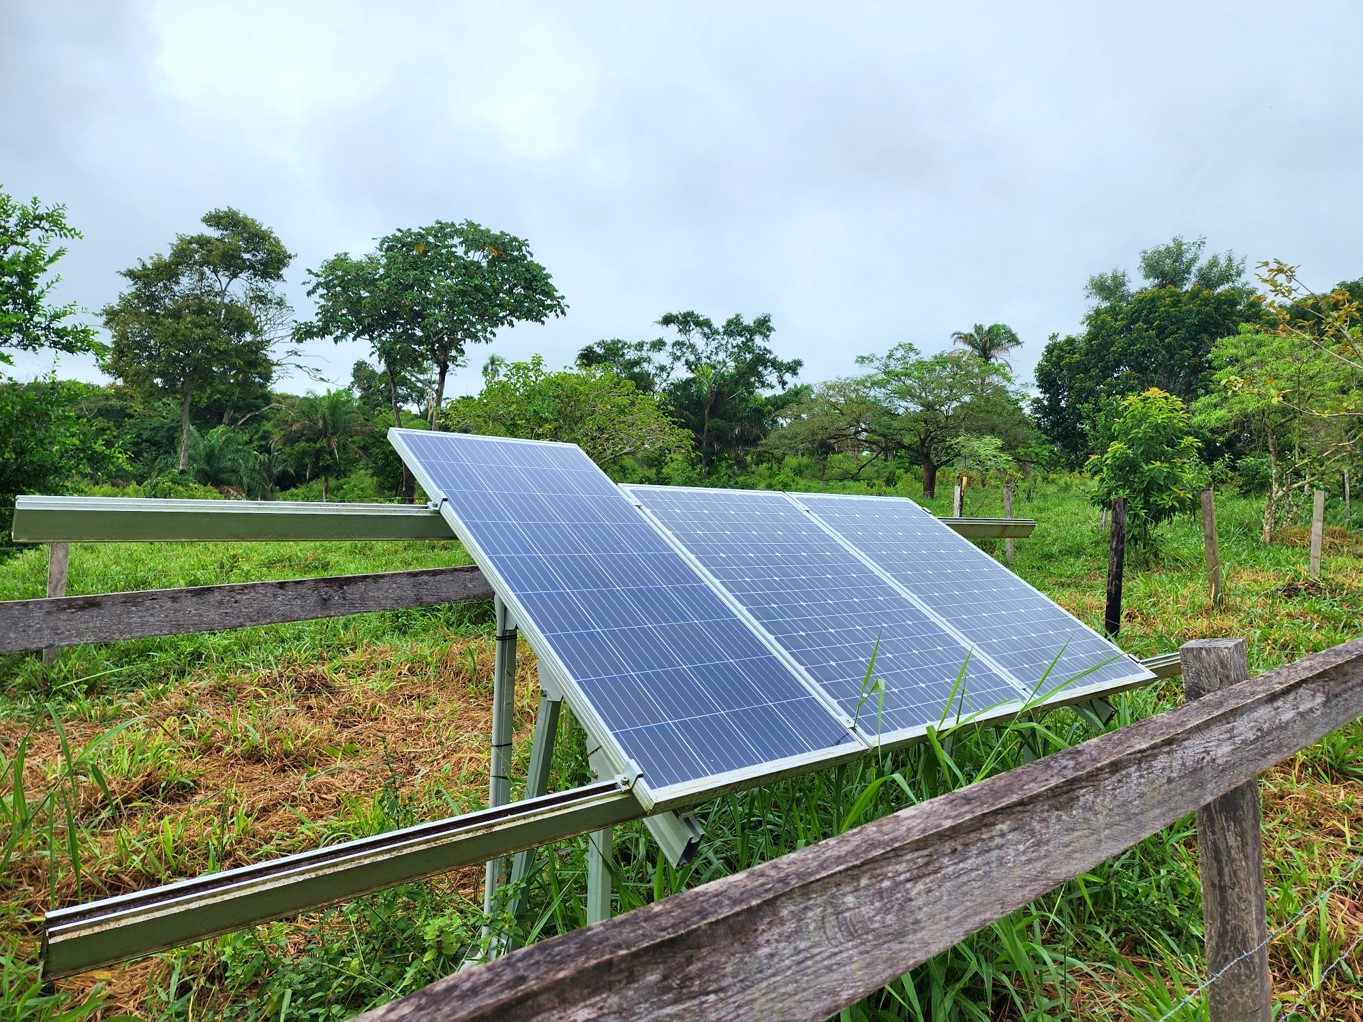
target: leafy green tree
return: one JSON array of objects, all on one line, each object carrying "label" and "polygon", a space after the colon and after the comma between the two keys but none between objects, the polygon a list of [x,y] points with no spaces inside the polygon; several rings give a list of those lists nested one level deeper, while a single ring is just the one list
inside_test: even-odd
[{"label": "leafy green tree", "polygon": [[1090,459],[1087,470],[1098,481],[1094,499],[1099,506],[1108,506],[1118,497],[1126,501],[1128,526],[1134,545],[1149,549],[1155,527],[1176,514],[1193,508],[1209,476],[1200,458],[1200,443],[1193,433],[1189,413],[1180,399],[1156,388],[1123,398],[1106,430],[1111,437],[1104,451]]},{"label": "leafy green tree", "polygon": [[121,272],[129,287],[104,310],[104,323],[112,336],[112,346],[102,366],[138,393],[174,395],[179,404],[178,466],[181,472],[189,470],[192,403],[207,391],[263,390],[272,378],[280,361],[275,350],[291,311],[279,288],[292,256],[274,232],[236,209],[212,210],[201,219],[207,232],[178,236],[166,255],[157,254]]},{"label": "leafy green tree", "polygon": [[985,361],[968,352],[948,352],[924,357],[912,343],[897,344],[885,356],[864,356],[857,361],[873,370],[867,382],[870,394],[884,412],[874,426],[883,447],[903,451],[916,459],[922,468],[924,497],[934,498],[938,469],[954,459],[957,439],[963,434],[975,432],[1022,435],[1027,426],[1006,366]]},{"label": "leafy green tree", "polygon": [[[93,352],[101,350],[92,328],[72,320],[81,311],[75,304],[55,305],[49,301],[50,292],[61,279],[51,271],[68,250],[58,242],[81,238],[82,234],[68,223],[64,205],[43,206],[36,197],[26,204],[15,200],[0,187],[0,347],[28,351],[47,348],[70,353]],[[0,349],[0,364],[12,364],[12,358]]]},{"label": "leafy green tree", "polygon": [[107,477],[126,470],[127,465],[122,453],[113,442],[106,423],[81,414],[77,407],[83,385],[62,382],[50,377],[28,383],[0,380],[0,550],[9,547],[16,495],[24,493],[57,494],[81,476]]},{"label": "leafy green tree", "polygon": [[428,367],[436,374],[429,418],[433,425],[442,404],[449,368],[462,364],[469,346],[491,341],[499,329],[524,322],[542,323],[567,311],[547,269],[534,259],[526,240],[466,220],[459,223],[439,220],[426,227],[399,229],[379,239],[376,252],[359,259],[342,252],[308,274],[313,279],[308,293],[318,300],[315,319],[299,326],[299,336],[366,340],[388,374],[394,418],[400,418],[398,390],[405,374]]},{"label": "leafy green tree", "polygon": [[1082,334],[1051,337],[1034,372],[1039,393],[1032,406],[1039,425],[1072,464],[1079,464],[1098,442],[1091,432],[1106,401],[1155,386],[1190,403],[1209,386],[1211,348],[1217,339],[1234,333],[1241,322],[1255,319],[1258,311],[1244,282],[1244,261],[1229,252],[1202,260],[1203,238],[1190,243],[1177,237],[1168,244],[1141,252],[1142,287],[1133,291],[1125,271],[1115,270],[1089,278],[1087,293],[1094,303],[1085,317]]},{"label": "leafy green tree", "polygon": [[951,338],[954,343],[963,347],[985,361],[1007,361],[1006,354],[1020,347],[1022,342],[1013,329],[1006,324],[996,323],[987,326],[976,322],[970,330],[953,332]]},{"label": "leafy green tree", "polygon": [[282,410],[280,424],[280,440],[285,456],[301,469],[306,479],[320,478],[322,482],[322,500],[329,500],[329,480],[346,473],[357,452],[357,438],[366,428],[360,408],[351,390],[329,390],[322,395],[310,394],[291,401]]},{"label": "leafy green tree", "polygon": [[1356,467],[1363,435],[1363,287],[1345,280],[1329,293],[1315,294],[1298,281],[1295,268],[1279,261],[1264,264],[1261,278],[1269,289],[1261,325],[1243,325],[1239,331],[1218,341],[1212,352],[1213,386],[1195,405],[1198,424],[1224,439],[1243,435],[1247,447],[1265,452],[1268,470],[1267,495],[1261,535],[1267,543],[1284,519],[1291,491],[1325,484],[1341,470]]},{"label": "leafy green tree", "polygon": [[628,342],[617,339],[598,341],[579,352],[578,365],[609,367],[616,375],[632,381],[641,390],[660,394],[669,413],[691,431],[706,471],[725,459],[736,460],[758,446],[778,423],[781,413],[804,394],[784,390],[802,366],[801,360],[782,360],[772,350],[771,339],[774,329],[770,315],[760,315],[750,320],[736,314],[718,325],[711,318],[689,311],[666,313],[658,324],[675,332],[674,338]]},{"label": "leafy green tree", "polygon": [[655,396],[641,391],[606,367],[582,367],[554,372],[546,370],[541,355],[528,361],[507,363],[495,369],[478,395],[453,400],[440,421],[447,429],[486,435],[509,436],[576,443],[604,470],[615,475],[632,465],[657,467],[673,457],[691,454],[690,434],[670,420]]},{"label": "leafy green tree", "polygon": [[1015,479],[1020,475],[1018,463],[1008,452],[1001,437],[985,434],[965,433],[956,437],[952,447],[954,452],[952,466],[963,493],[962,502],[964,507],[964,492],[971,483],[983,486],[995,481],[1004,482]]},{"label": "leafy green tree", "polygon": [[272,487],[274,464],[257,453],[239,429],[225,425],[218,425],[204,432],[191,430],[189,476],[196,482],[256,499],[268,497]]}]

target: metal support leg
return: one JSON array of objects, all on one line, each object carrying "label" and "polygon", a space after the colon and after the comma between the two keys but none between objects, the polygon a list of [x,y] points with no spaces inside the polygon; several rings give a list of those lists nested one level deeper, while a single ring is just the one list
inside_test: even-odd
[{"label": "metal support leg", "polygon": [[612,828],[606,828],[588,834],[587,869],[587,888],[586,911],[588,926],[611,918],[612,887],[612,877],[610,866],[612,851]]},{"label": "metal support leg", "polygon": [[1116,710],[1112,703],[1107,699],[1100,696],[1076,705],[1074,710],[1100,730],[1105,730],[1115,716]]},{"label": "metal support leg", "polygon": [[[610,867],[612,859],[612,828],[605,828],[588,834],[587,857],[587,882],[586,913],[588,926],[611,918],[612,888],[613,879]],[[599,748],[588,755],[593,770],[598,778],[610,777],[614,772],[613,767]]]},{"label": "metal support leg", "polygon": [[[550,768],[562,702],[542,694],[539,702],[527,779],[523,798],[532,798],[546,793]],[[510,878],[510,882],[513,886],[522,881],[529,871],[534,849],[526,849],[513,856]],[[514,915],[519,915],[521,895],[517,890],[508,909]]]},{"label": "metal support leg", "polygon": [[[501,599],[495,599],[496,644],[492,708],[492,737],[489,795],[489,806],[505,805],[509,800],[512,741],[512,722],[516,668],[517,629]],[[508,862],[505,856],[486,863],[484,909],[490,916],[496,908],[496,891],[504,879]]]}]

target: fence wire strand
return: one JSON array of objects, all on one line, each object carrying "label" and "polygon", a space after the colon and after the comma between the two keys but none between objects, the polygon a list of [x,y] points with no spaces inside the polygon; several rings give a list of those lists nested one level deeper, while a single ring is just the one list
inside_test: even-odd
[{"label": "fence wire strand", "polygon": [[[1263,950],[1281,936],[1293,928],[1310,913],[1314,911],[1336,891],[1355,878],[1363,867],[1363,857],[1352,864],[1348,871],[1327,888],[1309,900],[1297,914],[1269,934],[1266,939],[1228,962],[1190,991],[1154,1022],[1167,1022],[1198,998],[1235,966]],[[1344,952],[1322,972],[1320,978],[1289,1007],[1299,1007],[1306,997],[1320,988],[1331,973],[1350,956],[1363,940],[1363,930]]]}]

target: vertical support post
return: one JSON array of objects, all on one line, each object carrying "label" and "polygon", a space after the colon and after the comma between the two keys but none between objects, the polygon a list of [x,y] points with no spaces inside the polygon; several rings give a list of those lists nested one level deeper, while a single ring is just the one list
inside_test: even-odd
[{"label": "vertical support post", "polygon": [[[545,794],[547,790],[549,773],[562,702],[542,693],[538,707],[530,761],[524,794],[524,798],[532,798]],[[518,882],[526,875],[534,849],[527,849],[517,853],[513,858],[510,877],[512,885]]]},{"label": "vertical support post", "polygon": [[610,865],[612,854],[612,828],[605,828],[588,834],[587,867],[587,889],[586,912],[588,926],[611,918],[612,880]]},{"label": "vertical support post", "polygon": [[[1271,997],[1258,790],[1256,779],[1227,792],[1197,811],[1196,822],[1206,938],[1207,973],[1220,976],[1208,991],[1211,1022],[1270,1022]],[[1186,697],[1192,700],[1249,678],[1245,639],[1212,639],[1191,641],[1181,648],[1180,657]]]},{"label": "vertical support post", "polygon": [[1318,580],[1321,573],[1321,557],[1323,541],[1323,526],[1325,491],[1321,489],[1315,489],[1313,496],[1313,507],[1310,540],[1310,560],[1309,577],[1314,580]]},{"label": "vertical support post", "polygon": [[1109,541],[1109,559],[1104,620],[1104,632],[1112,638],[1118,635],[1121,623],[1124,562],[1126,531],[1126,507],[1124,499],[1118,497],[1112,501]]},{"label": "vertical support post", "polygon": [[[1015,484],[1011,479],[1004,483],[1003,496],[1003,510],[1005,519],[1012,519],[1014,512],[1014,502]],[[1015,541],[1011,538],[1006,538],[1004,544],[1006,564],[1012,565],[1015,557]]]},{"label": "vertical support post", "polygon": [[1213,608],[1220,606],[1222,598],[1222,577],[1219,557],[1213,487],[1209,486],[1202,491],[1200,496],[1204,546],[1211,601]]},{"label": "vertical support post", "polygon": [[[46,593],[48,597],[66,596],[69,564],[69,544],[63,543],[50,543]],[[58,653],[58,647],[45,647],[42,652],[42,661],[45,667],[55,664]]]},{"label": "vertical support post", "polygon": [[1350,474],[1347,467],[1343,471],[1343,491],[1346,519],[1351,519],[1351,514]]},{"label": "vertical support post", "polygon": [[964,492],[963,477],[958,475],[955,480],[953,491],[953,496],[952,513],[953,517],[962,517],[964,513]]},{"label": "vertical support post", "polygon": [[[588,925],[610,919],[611,913],[613,879],[610,867],[612,859],[612,830],[608,827],[589,834],[586,853],[587,879],[586,916]],[[601,749],[597,748],[589,754],[589,761],[595,775],[599,779],[610,776],[613,771],[612,765]]]},{"label": "vertical support post", "polygon": [[[509,801],[512,742],[512,719],[516,670],[517,630],[503,601],[495,597],[496,644],[493,686],[489,796],[489,806],[502,805]],[[484,908],[489,915],[494,911],[496,890],[502,883],[508,861],[503,857],[486,862]]]}]

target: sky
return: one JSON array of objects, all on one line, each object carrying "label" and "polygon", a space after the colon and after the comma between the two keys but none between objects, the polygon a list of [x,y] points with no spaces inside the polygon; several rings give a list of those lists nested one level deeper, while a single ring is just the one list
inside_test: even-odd
[{"label": "sky", "polygon": [[[0,12],[0,186],[19,197],[64,203],[83,234],[60,265],[59,296],[96,311],[119,293],[119,270],[162,250],[212,208],[234,205],[272,227],[294,254],[287,293],[300,318],[310,314],[305,272],[339,250],[360,254],[391,229],[466,218],[527,238],[570,304],[566,317],[503,331],[452,377],[449,394],[476,391],[487,354],[569,364],[580,347],[602,337],[653,338],[662,313],[690,308],[711,316],[772,314],[778,354],[802,359],[807,383],[856,372],[855,357],[907,339],[932,352],[973,322],[1008,322],[1025,342],[1013,365],[1027,379],[1051,331],[1075,331],[1085,310],[1086,277],[1118,265],[1134,270],[1139,251],[1182,233],[1257,260],[1283,257],[1319,286],[1363,275],[1363,76],[1357,63],[1363,8],[1356,0],[1283,4],[674,4],[74,3],[4,0]],[[364,344],[316,342],[305,350],[321,384],[294,373],[278,384],[295,392],[346,383]],[[100,379],[92,360],[20,355],[17,372]]]}]

